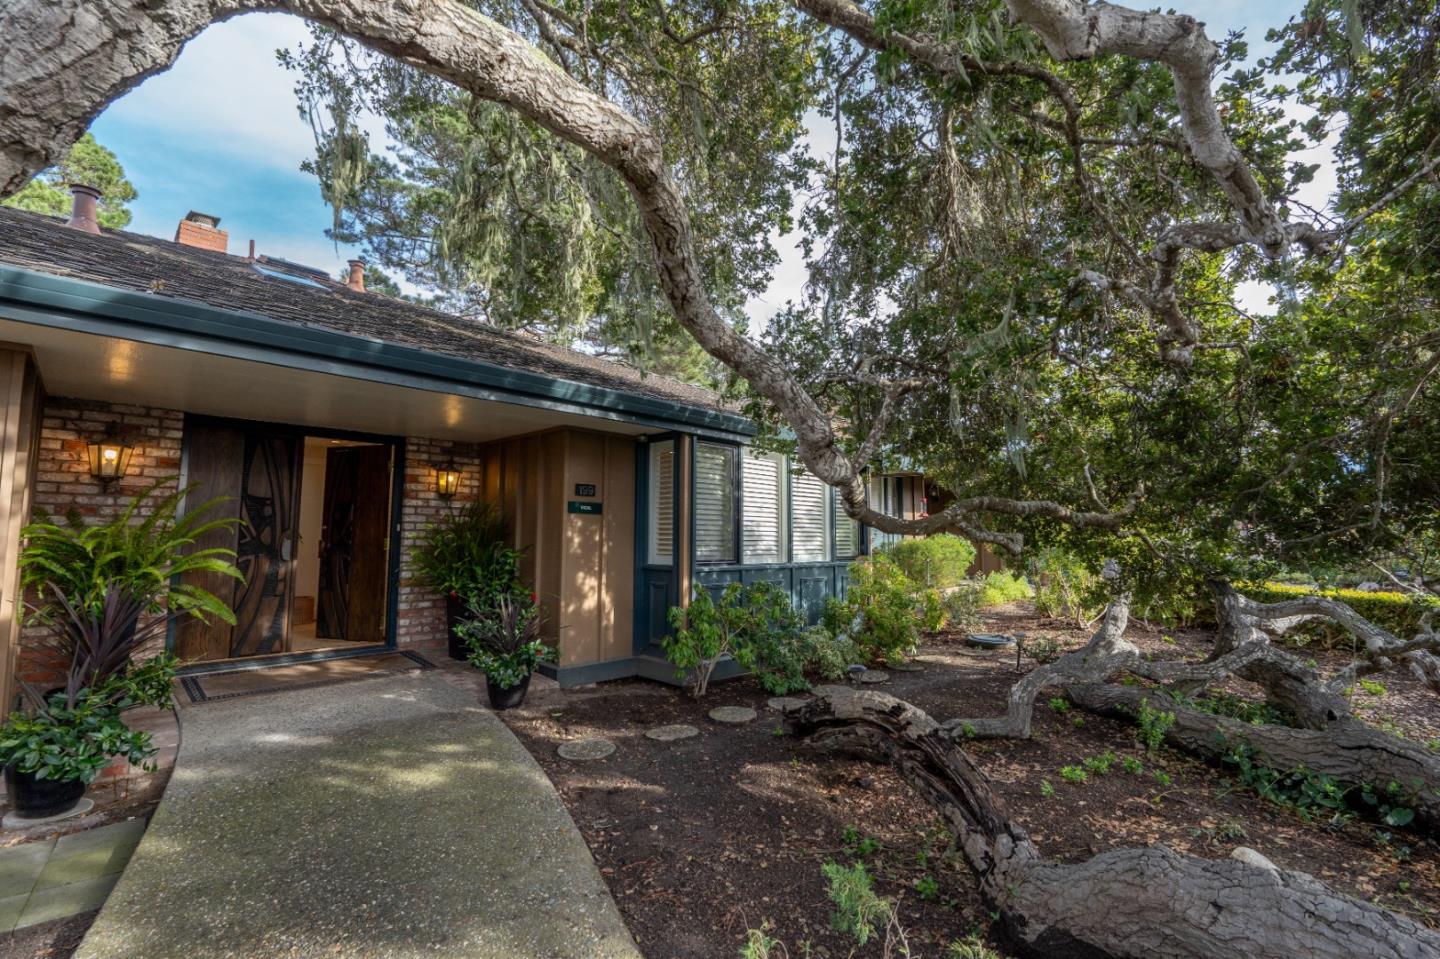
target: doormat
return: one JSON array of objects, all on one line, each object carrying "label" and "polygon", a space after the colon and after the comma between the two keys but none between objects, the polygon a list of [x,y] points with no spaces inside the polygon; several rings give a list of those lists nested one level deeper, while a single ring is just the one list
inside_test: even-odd
[{"label": "doormat", "polygon": [[376,654],[278,666],[244,669],[222,672],[184,675],[180,679],[180,684],[190,703],[196,704],[270,693],[305,689],[399,673],[437,668],[435,664],[416,652],[400,650]]}]

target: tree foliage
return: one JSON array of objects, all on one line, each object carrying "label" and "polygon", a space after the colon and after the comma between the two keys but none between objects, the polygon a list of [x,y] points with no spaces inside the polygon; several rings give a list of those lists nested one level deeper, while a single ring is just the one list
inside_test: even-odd
[{"label": "tree foliage", "polygon": [[92,134],[87,132],[71,148],[62,162],[43,172],[15,193],[3,200],[4,205],[57,217],[68,217],[73,202],[67,185],[73,183],[85,184],[100,190],[101,196],[98,206],[98,221],[103,229],[122,229],[129,225],[132,215],[128,206],[138,198],[137,191],[126,177],[124,170],[115,154],[97,142]]},{"label": "tree foliage", "polygon": [[[298,76],[302,110],[317,130],[317,156],[311,166],[336,210],[335,238],[362,245],[371,261],[440,296],[442,305],[501,327],[529,329],[648,369],[711,385],[722,382],[718,367],[678,325],[656,283],[647,239],[624,183],[604,164],[522,117],[402,63],[376,56],[327,30],[316,29],[312,43],[281,58]],[[803,166],[796,150],[815,79],[810,62],[815,31],[777,2],[657,5],[625,2],[597,7],[568,0],[558,4],[476,4],[538,43],[575,79],[634,110],[660,132],[695,219],[709,292],[733,323],[743,324],[745,300],[763,289],[777,258],[770,237],[790,227],[791,194]],[[393,151],[370,143],[356,121],[363,112],[381,117]]]}]

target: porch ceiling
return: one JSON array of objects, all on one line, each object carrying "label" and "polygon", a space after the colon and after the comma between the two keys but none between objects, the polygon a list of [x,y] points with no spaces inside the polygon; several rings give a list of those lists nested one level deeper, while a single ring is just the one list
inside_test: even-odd
[{"label": "porch ceiling", "polygon": [[561,404],[540,405],[522,399],[516,402],[362,378],[178,347],[165,346],[0,318],[0,341],[33,348],[46,391],[53,395],[183,410],[189,412],[322,428],[479,442],[561,426],[575,426],[633,435],[654,432],[661,427],[568,410]]}]

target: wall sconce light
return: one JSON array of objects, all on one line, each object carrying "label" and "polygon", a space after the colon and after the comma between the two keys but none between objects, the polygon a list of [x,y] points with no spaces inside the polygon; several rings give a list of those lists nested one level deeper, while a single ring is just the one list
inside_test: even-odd
[{"label": "wall sconce light", "polygon": [[90,474],[104,485],[108,485],[122,478],[126,474],[135,448],[121,437],[113,422],[108,424],[102,437],[89,443],[88,448]]},{"label": "wall sconce light", "polygon": [[436,492],[440,498],[448,500],[456,496],[459,491],[461,472],[454,463],[450,462],[436,467]]}]

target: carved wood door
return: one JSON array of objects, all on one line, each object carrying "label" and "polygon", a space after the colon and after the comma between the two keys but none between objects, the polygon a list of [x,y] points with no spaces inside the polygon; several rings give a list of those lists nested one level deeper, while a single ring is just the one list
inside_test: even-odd
[{"label": "carved wood door", "polygon": [[391,449],[383,444],[332,448],[327,451],[324,502],[320,551],[320,580],[316,637],[368,643],[384,643],[385,627],[388,532],[390,505]]},{"label": "carved wood door", "polygon": [[236,550],[236,563],[244,577],[243,583],[210,574],[188,575],[186,581],[209,590],[231,606],[237,620],[233,627],[217,620],[202,622],[186,617],[176,631],[175,654],[187,662],[288,652],[291,608],[294,590],[302,445],[301,437],[243,425],[196,420],[186,428],[187,509],[216,497],[226,498],[209,516],[229,515],[239,520],[238,527],[213,533],[196,546],[222,546]]}]

